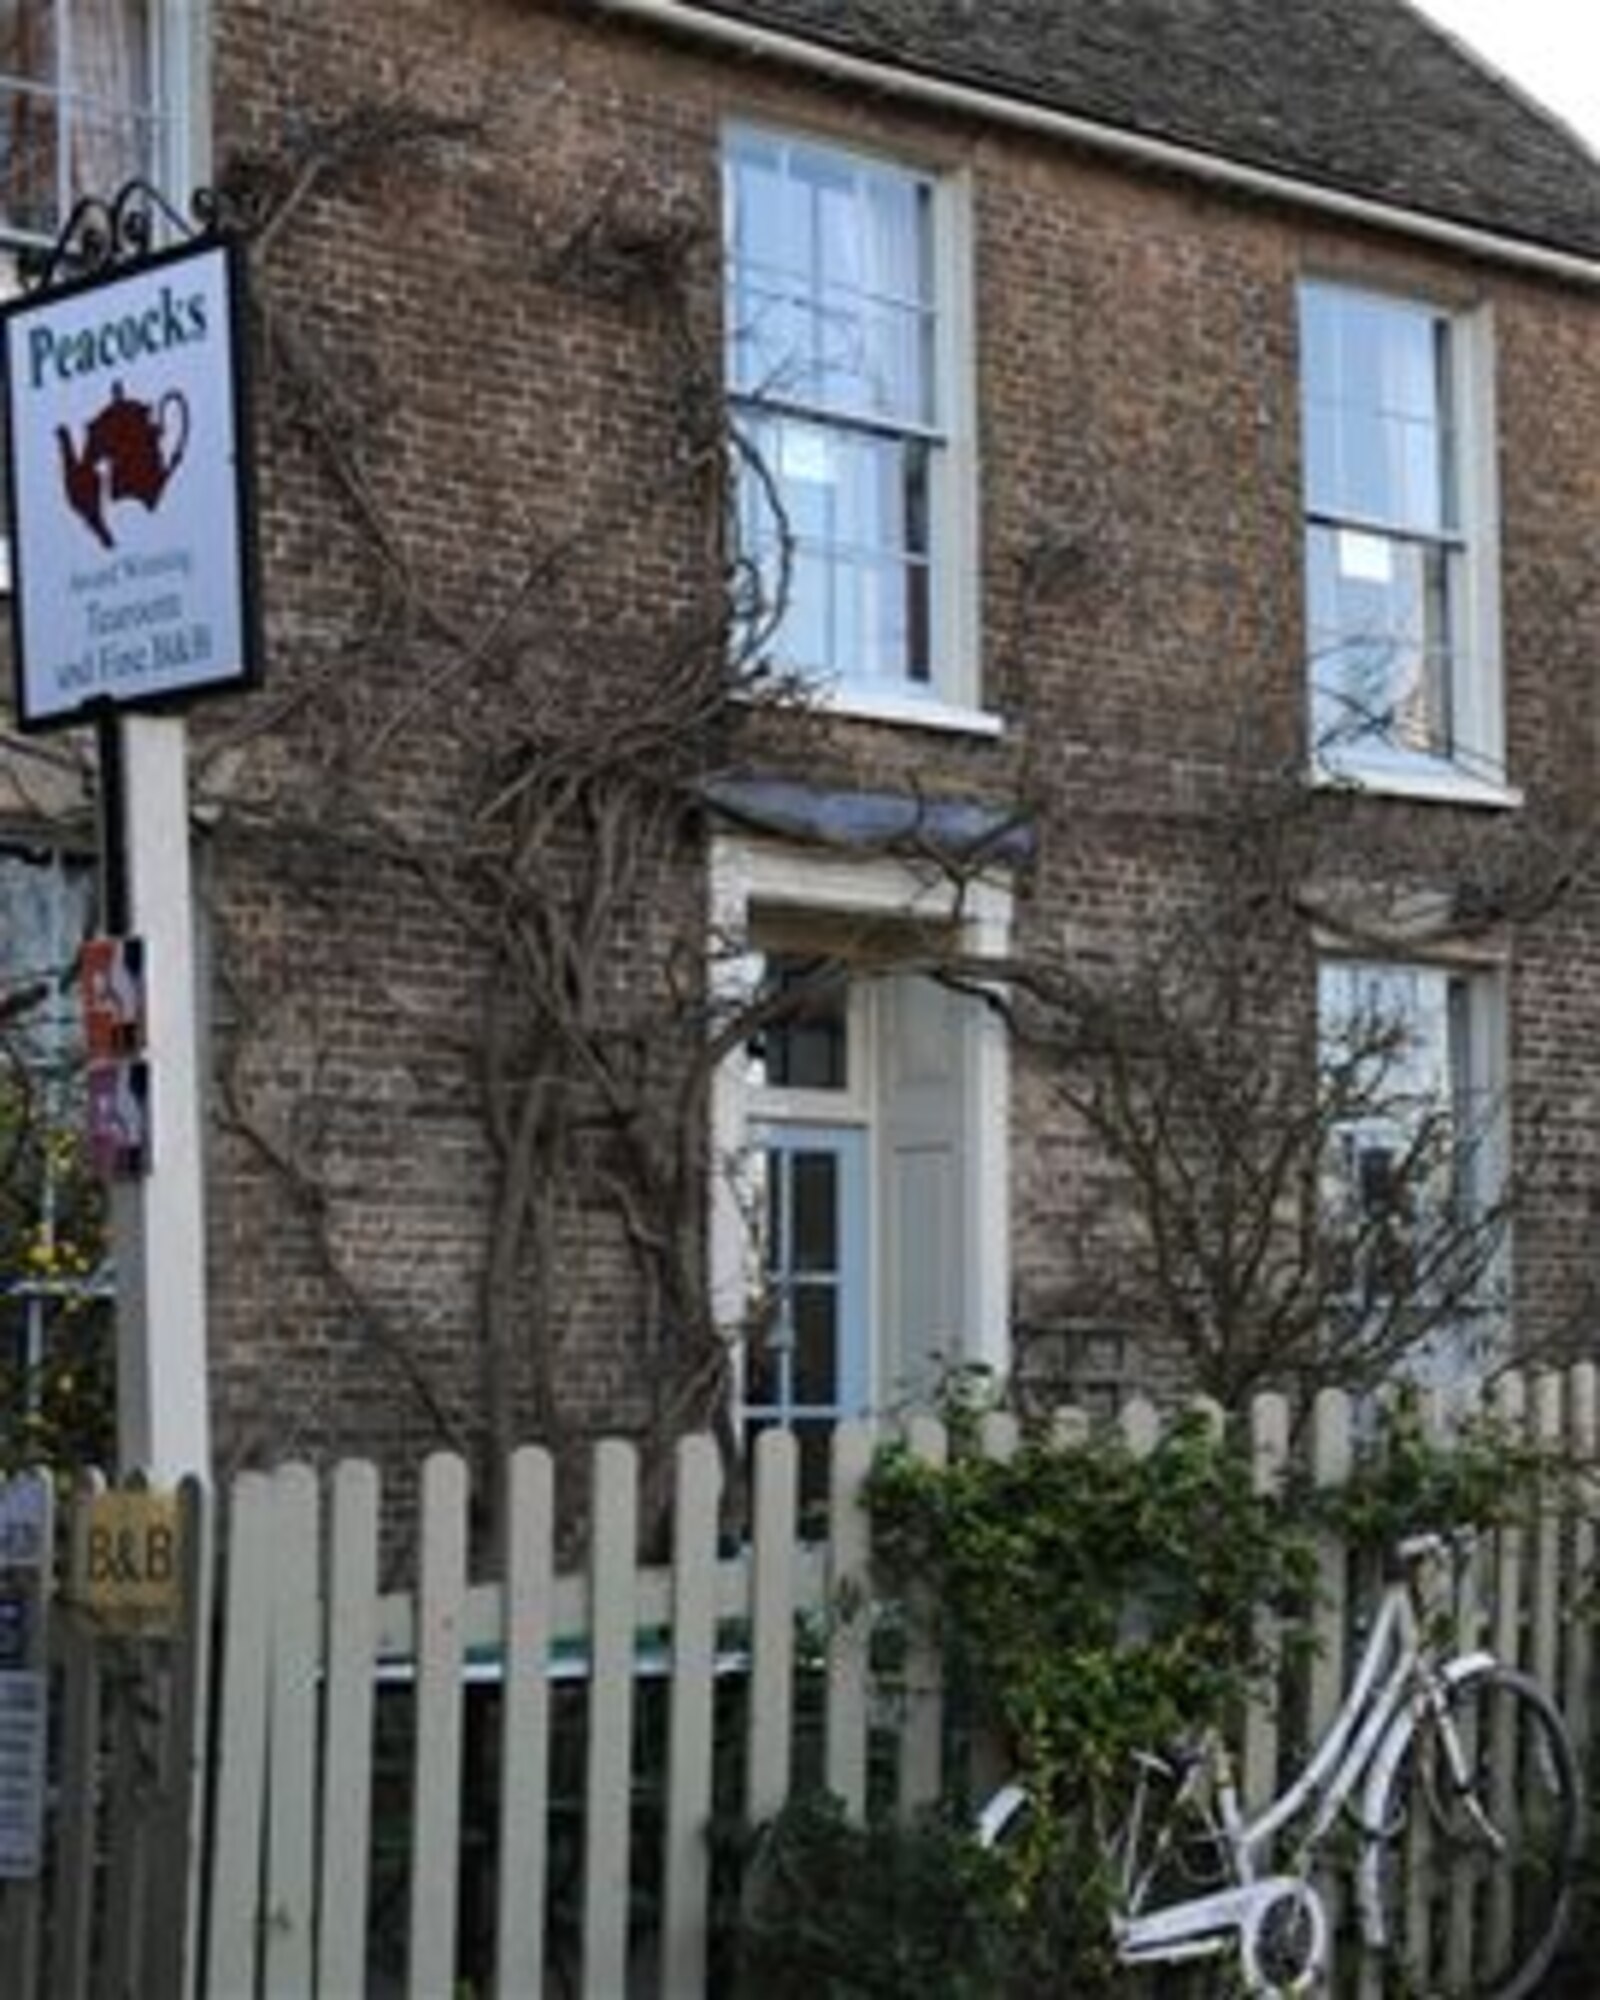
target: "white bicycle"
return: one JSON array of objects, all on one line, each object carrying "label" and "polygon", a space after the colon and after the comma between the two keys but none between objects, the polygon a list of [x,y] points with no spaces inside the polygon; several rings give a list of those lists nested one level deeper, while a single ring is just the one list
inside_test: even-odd
[{"label": "white bicycle", "polygon": [[[1402,1542],[1347,1697],[1297,1780],[1253,1817],[1243,1811],[1227,1749],[1215,1733],[1175,1753],[1139,1757],[1128,1812],[1110,1844],[1114,1942],[1119,1962],[1130,1969],[1231,1957],[1251,1994],[1307,1994],[1329,1971],[1331,1930],[1326,1900],[1310,1878],[1336,1828],[1353,1822],[1360,1931],[1369,1948],[1400,1954],[1407,1992],[1518,2000],[1537,1992],[1562,1943],[1581,1840],[1581,1817],[1574,1751],[1560,1714],[1537,1683],[1484,1652],[1449,1653],[1437,1643],[1426,1607],[1426,1576],[1447,1552],[1442,1538],[1426,1534]],[[1030,1808],[1026,1790],[1013,1782],[994,1794],[979,1817],[983,1844],[1001,1845],[1020,1836]]]}]

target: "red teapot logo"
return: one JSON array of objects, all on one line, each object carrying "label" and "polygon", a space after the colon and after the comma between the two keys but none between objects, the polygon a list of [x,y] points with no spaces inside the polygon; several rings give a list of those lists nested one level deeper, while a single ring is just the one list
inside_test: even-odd
[{"label": "red teapot logo", "polygon": [[114,381],[109,402],[87,425],[80,449],[66,426],[57,426],[64,490],[68,504],[108,550],[116,545],[106,521],[107,503],[132,499],[154,513],[169,481],[185,457],[191,420],[186,397],[177,389],[168,391],[153,405],[125,395],[121,381]]}]

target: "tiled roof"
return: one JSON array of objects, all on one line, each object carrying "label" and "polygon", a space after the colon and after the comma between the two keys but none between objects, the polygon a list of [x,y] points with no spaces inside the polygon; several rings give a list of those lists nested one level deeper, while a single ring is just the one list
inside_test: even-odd
[{"label": "tiled roof", "polygon": [[1586,256],[1600,256],[1600,162],[1561,124],[1401,0],[692,0],[698,12],[720,15],[1377,200]]}]

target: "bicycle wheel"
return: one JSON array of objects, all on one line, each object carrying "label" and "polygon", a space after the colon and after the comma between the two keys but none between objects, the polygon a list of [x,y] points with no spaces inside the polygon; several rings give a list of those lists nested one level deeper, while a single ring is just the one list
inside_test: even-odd
[{"label": "bicycle wheel", "polygon": [[1443,1719],[1426,1716],[1417,1724],[1402,1754],[1378,1817],[1377,1886],[1389,1948],[1403,1968],[1403,1990],[1475,2000],[1522,2000],[1536,1993],[1562,1944],[1581,1835],[1576,1763],[1562,1719],[1539,1685],[1515,1670],[1486,1665],[1452,1685]]}]

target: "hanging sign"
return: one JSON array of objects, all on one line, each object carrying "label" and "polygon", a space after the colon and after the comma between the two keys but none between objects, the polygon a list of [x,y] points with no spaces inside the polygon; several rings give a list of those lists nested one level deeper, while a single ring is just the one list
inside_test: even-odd
[{"label": "hanging sign", "polygon": [[255,677],[257,655],[247,434],[241,380],[244,352],[240,252],[230,243],[211,242],[153,256],[132,267],[18,302],[4,311],[8,497],[13,528],[13,616],[19,721],[34,729],[84,720],[85,708],[152,708],[238,688]]}]

